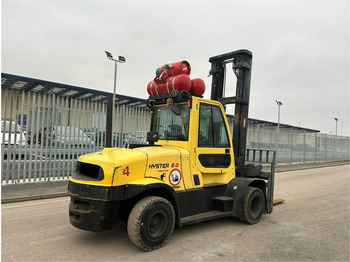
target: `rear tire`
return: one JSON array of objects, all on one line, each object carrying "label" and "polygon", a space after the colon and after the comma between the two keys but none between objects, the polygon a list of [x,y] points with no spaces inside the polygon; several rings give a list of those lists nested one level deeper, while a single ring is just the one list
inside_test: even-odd
[{"label": "rear tire", "polygon": [[129,238],[138,247],[146,251],[151,251],[159,248],[165,245],[169,240],[173,232],[175,221],[175,213],[171,203],[167,200],[160,197],[150,196],[140,200],[133,208],[129,216],[127,227]]},{"label": "rear tire", "polygon": [[265,209],[265,198],[263,192],[258,188],[249,186],[247,189],[244,199],[243,204],[243,212],[242,216],[239,220],[248,224],[254,224],[258,223]]}]

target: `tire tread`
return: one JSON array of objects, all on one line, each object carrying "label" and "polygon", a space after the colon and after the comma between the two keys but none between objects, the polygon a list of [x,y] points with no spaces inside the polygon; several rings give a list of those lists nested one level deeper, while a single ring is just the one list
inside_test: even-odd
[{"label": "tire tread", "polygon": [[[250,224],[254,224],[258,223],[265,209],[265,200],[263,192],[258,188],[250,186],[248,186],[243,202],[243,213],[241,218],[240,216],[240,220],[245,223]],[[249,201],[252,194],[256,193],[254,192],[259,192],[260,195],[261,193],[262,199],[262,211],[259,217],[256,219],[255,220],[251,219],[248,213],[249,211],[247,210],[250,205],[249,206]]]},{"label": "tire tread", "polygon": [[[169,240],[173,232],[175,223],[175,214],[171,203],[167,200],[161,197],[149,196],[142,199],[135,205],[130,214],[128,219],[127,228],[129,239],[138,247],[146,251],[151,251],[163,247]],[[159,245],[154,247],[150,247],[144,244],[141,239],[140,231],[140,227],[142,216],[146,209],[157,202],[162,202],[166,204],[171,207],[173,222],[172,228],[165,241]]]}]

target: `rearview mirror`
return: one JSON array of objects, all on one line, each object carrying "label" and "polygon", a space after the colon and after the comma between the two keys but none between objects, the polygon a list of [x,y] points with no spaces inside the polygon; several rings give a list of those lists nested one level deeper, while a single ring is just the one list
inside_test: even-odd
[{"label": "rearview mirror", "polygon": [[171,108],[171,110],[175,115],[180,116],[181,114],[181,110],[179,106],[177,105],[172,105]]}]

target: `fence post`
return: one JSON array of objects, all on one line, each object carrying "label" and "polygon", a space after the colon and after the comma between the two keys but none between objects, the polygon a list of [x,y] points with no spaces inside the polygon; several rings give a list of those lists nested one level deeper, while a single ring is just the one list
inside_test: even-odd
[{"label": "fence post", "polygon": [[28,176],[26,164],[27,164],[29,153],[28,154],[29,147],[29,143],[28,145],[29,137],[30,127],[29,118],[30,120],[29,113],[30,112],[29,109],[30,94],[28,91],[26,94],[26,98],[25,102],[22,103],[25,104],[26,104],[26,113],[27,117],[26,118],[26,131],[25,142],[26,140],[25,149],[24,159],[23,168],[23,182],[26,182],[27,176]]},{"label": "fence post", "polygon": [[256,144],[255,148],[261,148],[259,147],[260,133],[259,135],[260,129],[260,124],[257,125],[256,133],[256,137],[257,141],[256,139]]},{"label": "fence post", "polygon": [[317,133],[315,133],[315,155],[314,162],[317,162]]},{"label": "fence post", "polygon": [[123,141],[123,126],[125,111],[125,104],[123,104],[122,107],[121,123],[121,129],[119,139],[119,147],[123,147],[122,143]]},{"label": "fence post", "polygon": [[325,134],[325,163],[327,160],[327,134]]},{"label": "fence post", "polygon": [[[342,136],[340,136],[340,155],[339,160],[342,160]],[[338,140],[339,142],[339,139]]]},{"label": "fence post", "polygon": [[350,160],[350,137],[348,137],[347,141],[348,139],[348,155],[347,160]]},{"label": "fence post", "polygon": [[334,133],[334,144],[333,142],[334,146],[333,151],[334,152],[333,157],[333,161],[336,161],[336,136]]},{"label": "fence post", "polygon": [[[18,176],[17,181],[20,182],[21,177],[21,172],[22,174],[22,178],[24,182],[25,180],[24,174],[25,174],[24,168],[22,172],[21,170],[22,154],[22,135],[20,135],[20,143],[18,155],[17,172]],[[18,125],[19,123],[22,132],[23,132],[24,118],[24,101],[25,95],[23,91],[21,98],[20,113],[21,117],[18,122],[19,122]],[[27,142],[27,134],[25,137],[25,146],[26,148]],[[24,157],[26,154],[26,150],[23,148],[25,152],[24,153]],[[27,133],[28,132],[26,128],[26,135]]]},{"label": "fence post", "polygon": [[304,130],[303,135],[303,157],[302,162],[305,163],[305,155],[306,151],[305,153],[306,147],[306,134]]},{"label": "fence post", "polygon": [[[2,97],[1,104],[2,108],[1,113],[1,120],[5,121],[4,122],[5,127],[6,126],[7,114],[7,107],[8,103],[4,103],[3,101],[12,101],[8,99],[9,97],[9,92],[4,92],[6,93],[2,93],[1,99]],[[5,154],[3,153],[1,155],[1,162],[2,170],[1,179],[1,183],[2,185],[4,181],[4,179],[7,184],[8,182],[8,165],[7,161],[9,156],[9,151],[7,151],[7,155],[6,166],[5,168]],[[5,143],[1,143],[1,152],[6,152],[5,151]],[[2,138],[1,138],[3,142],[5,139],[5,132],[4,132],[2,133],[1,134]]]},{"label": "fence post", "polygon": [[290,164],[294,163],[293,162],[293,129],[291,129],[291,131],[290,138],[291,136],[290,143]]},{"label": "fence post", "polygon": [[[52,104],[51,124],[50,122],[51,130],[51,134],[53,134],[53,127],[55,123],[54,124],[56,117],[55,119],[56,111],[57,109],[55,105],[56,99],[56,97],[54,93],[52,96],[51,106]],[[49,172],[47,175],[47,181],[50,181],[51,171],[52,159],[53,154],[52,149],[53,151],[52,145],[53,142],[51,138],[50,141],[48,156],[49,156]],[[50,108],[49,105],[48,103],[48,108]],[[57,148],[57,145],[54,146]],[[57,152],[55,152],[56,155]]]}]

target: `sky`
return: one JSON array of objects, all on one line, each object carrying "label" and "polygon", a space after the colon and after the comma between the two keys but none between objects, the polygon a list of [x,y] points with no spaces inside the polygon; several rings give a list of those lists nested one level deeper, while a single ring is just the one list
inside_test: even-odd
[{"label": "sky", "polygon": [[[118,64],[117,83],[117,94],[147,98],[146,86],[155,76],[155,70],[163,64],[184,60],[191,64],[191,78],[202,78],[206,84],[205,98],[210,98],[211,78],[207,76],[210,69],[209,57],[241,49],[249,49],[253,54],[253,62],[249,114],[249,118],[278,122],[278,107],[275,100],[282,101],[280,123],[319,130],[323,133],[335,133],[335,116],[338,120],[338,135],[350,136],[349,125],[349,1],[345,0],[264,0],[228,1],[160,0],[155,1],[145,0],[111,1],[97,0],[1,0],[1,72],[110,92],[113,92],[114,62],[108,59],[103,51],[109,51],[115,56],[125,56],[126,63]],[[235,77],[230,67],[227,72],[226,96],[235,96]],[[233,108],[229,107],[227,113],[233,114]]]}]

